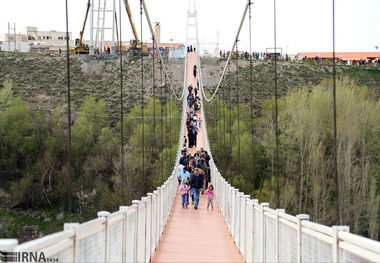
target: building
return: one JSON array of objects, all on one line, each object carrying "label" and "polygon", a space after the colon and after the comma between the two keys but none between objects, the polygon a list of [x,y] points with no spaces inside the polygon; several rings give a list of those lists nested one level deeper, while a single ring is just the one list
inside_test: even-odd
[{"label": "building", "polygon": [[[0,47],[2,51],[9,51],[32,52],[48,52],[52,53],[60,51],[66,51],[66,32],[59,32],[54,30],[50,31],[38,31],[38,27],[26,27],[24,34],[4,34],[0,35]],[[70,41],[69,42],[70,48],[74,48],[74,42],[72,39],[72,34],[70,31],[69,36]]]},{"label": "building", "polygon": [[[54,30],[50,31],[38,31],[38,27],[27,27],[26,30],[26,34],[28,41],[28,42],[34,42],[34,44],[41,44],[47,46],[50,52],[51,51],[58,51],[59,49],[64,50],[66,50],[66,41],[67,39],[66,32],[59,32]],[[72,34],[70,31],[69,35],[69,39],[71,39],[69,44],[70,48],[74,47],[74,42],[72,39]]]}]

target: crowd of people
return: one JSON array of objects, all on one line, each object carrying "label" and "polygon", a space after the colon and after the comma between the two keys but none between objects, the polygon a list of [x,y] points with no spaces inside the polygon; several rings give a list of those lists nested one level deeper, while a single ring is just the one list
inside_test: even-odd
[{"label": "crowd of people", "polygon": [[187,134],[188,136],[184,138],[184,147],[192,148],[197,146],[197,136],[202,124],[202,119],[196,114],[200,111],[201,107],[200,98],[198,95],[198,91],[199,91],[198,87],[193,88],[192,84],[188,88],[189,92],[187,97],[188,105],[188,109],[186,122]]},{"label": "crowd of people", "polygon": [[[237,59],[235,58],[243,59],[247,60],[251,58],[254,60],[259,60],[264,61],[277,59],[279,61],[293,61],[306,63],[325,64],[332,64],[332,58],[307,57],[303,57],[298,55],[291,57],[287,54],[283,54],[277,53],[278,54],[267,52],[252,52],[252,54],[246,51],[236,51],[232,53],[232,58]],[[336,63],[344,65],[375,66],[380,67],[380,58],[354,60],[349,61],[340,59],[341,58],[336,58]],[[227,59],[230,55],[230,51],[221,51],[220,49],[219,56],[221,58]]]},{"label": "crowd of people", "polygon": [[210,157],[207,152],[202,148],[193,155],[190,154],[187,148],[184,148],[181,153],[178,170],[179,170],[178,177],[179,187],[179,191],[182,197],[182,206],[184,209],[188,209],[189,202],[190,196],[195,209],[198,209],[199,203],[199,198],[201,194],[206,194],[208,200],[207,209],[211,208],[213,211],[213,206],[214,190],[212,184],[210,184],[211,180],[210,166],[209,165]]},{"label": "crowd of people", "polygon": [[[184,141],[183,148],[179,162],[178,173],[179,191],[182,197],[182,208],[187,210],[189,203],[190,196],[194,209],[198,209],[199,203],[199,198],[201,194],[206,194],[208,200],[207,209],[211,208],[213,211],[213,206],[214,190],[212,185],[210,184],[211,180],[211,172],[209,163],[210,157],[208,153],[202,147],[192,155],[189,150],[190,148],[197,147],[197,137],[202,124],[202,118],[197,116],[201,109],[200,98],[198,95],[199,89],[199,82],[197,81],[196,88],[189,84],[188,89],[188,95],[187,97],[188,107],[186,123],[187,133],[187,137],[184,135]],[[194,78],[196,78],[196,67],[194,64]]]}]

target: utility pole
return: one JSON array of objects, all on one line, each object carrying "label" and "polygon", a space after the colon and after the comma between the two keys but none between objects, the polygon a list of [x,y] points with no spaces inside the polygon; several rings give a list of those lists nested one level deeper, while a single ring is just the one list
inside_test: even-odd
[{"label": "utility pole", "polygon": [[17,42],[16,35],[16,25],[14,22],[14,29],[13,27],[14,33],[14,51],[16,51],[17,47],[16,46]]},{"label": "utility pole", "polygon": [[7,36],[8,44],[8,51],[10,51],[10,24],[8,21],[8,32]]}]

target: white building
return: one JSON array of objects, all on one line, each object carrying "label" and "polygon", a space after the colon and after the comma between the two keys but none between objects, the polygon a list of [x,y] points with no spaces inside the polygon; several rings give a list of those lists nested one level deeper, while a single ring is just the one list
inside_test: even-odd
[{"label": "white building", "polygon": [[[27,27],[24,34],[4,34],[0,35],[0,47],[2,51],[12,51],[29,52],[35,50],[45,50],[48,52],[66,51],[66,32],[48,31],[38,31],[38,27]],[[70,31],[69,36],[70,41],[69,42],[70,48],[74,48],[74,42],[72,38],[72,34]],[[38,47],[38,49],[34,49],[33,47]]]}]

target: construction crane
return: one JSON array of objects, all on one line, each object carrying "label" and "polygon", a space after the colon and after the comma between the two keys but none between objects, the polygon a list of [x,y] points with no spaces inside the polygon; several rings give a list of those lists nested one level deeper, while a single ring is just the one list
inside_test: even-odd
[{"label": "construction crane", "polygon": [[86,10],[84,22],[82,28],[82,29],[80,32],[80,38],[75,40],[75,44],[76,46],[75,48],[70,50],[72,54],[89,54],[89,49],[87,45],[83,42],[83,37],[86,24],[89,12],[91,5],[91,0],[88,0],[88,2]]},{"label": "construction crane", "polygon": [[139,54],[141,51],[143,55],[147,55],[148,54],[148,50],[147,46],[142,44],[138,36],[137,31],[135,25],[133,21],[131,10],[129,5],[128,0],[124,0],[124,2],[128,16],[130,23],[135,39],[133,40],[131,40],[131,49],[133,53],[134,56]]}]

